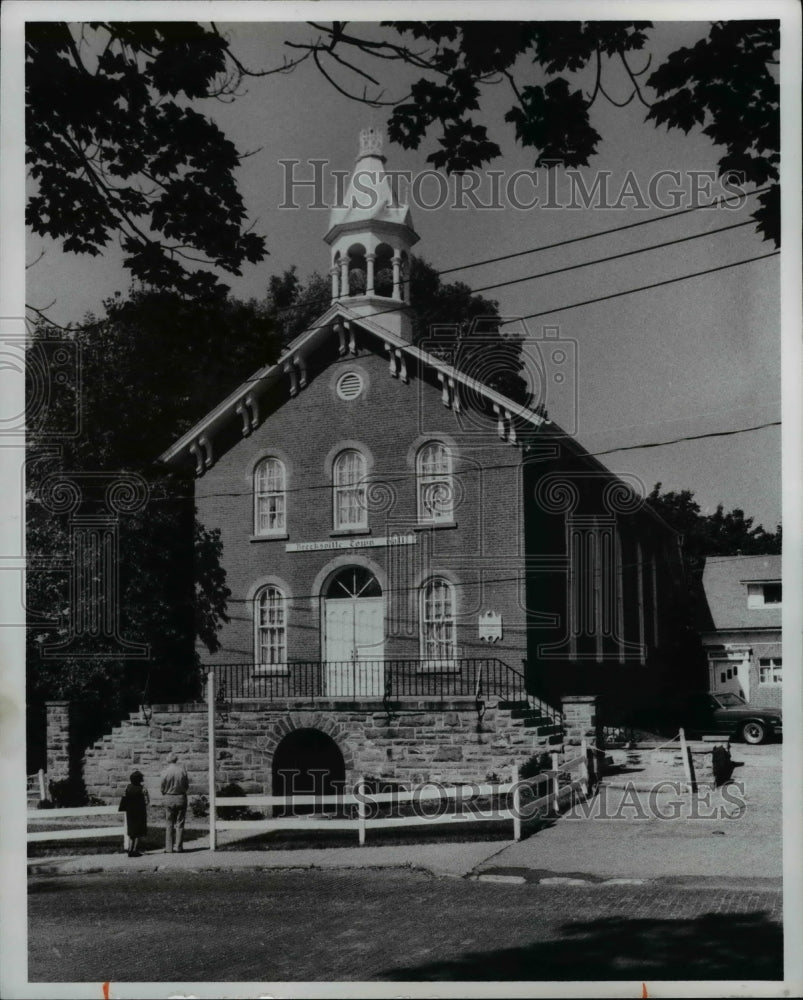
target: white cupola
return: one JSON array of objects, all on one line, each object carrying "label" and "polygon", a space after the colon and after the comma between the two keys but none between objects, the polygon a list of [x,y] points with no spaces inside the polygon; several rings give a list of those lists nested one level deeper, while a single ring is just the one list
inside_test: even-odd
[{"label": "white cupola", "polygon": [[420,239],[414,229],[409,206],[399,204],[391,180],[385,170],[386,159],[382,152],[383,138],[382,132],[368,127],[360,132],[360,151],[343,200],[332,209],[325,241],[331,248],[332,301],[343,301],[353,312],[367,317],[376,316],[379,323],[406,339],[411,339],[411,323],[406,306],[410,303],[410,248]]}]

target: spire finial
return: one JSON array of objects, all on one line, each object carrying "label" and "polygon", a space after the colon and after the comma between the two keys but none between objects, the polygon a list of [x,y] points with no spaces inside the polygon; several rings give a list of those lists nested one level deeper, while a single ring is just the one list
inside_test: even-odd
[{"label": "spire finial", "polygon": [[360,141],[360,145],[359,158],[366,156],[372,156],[384,158],[382,153],[384,137],[382,130],[369,127],[361,130],[359,135]]}]

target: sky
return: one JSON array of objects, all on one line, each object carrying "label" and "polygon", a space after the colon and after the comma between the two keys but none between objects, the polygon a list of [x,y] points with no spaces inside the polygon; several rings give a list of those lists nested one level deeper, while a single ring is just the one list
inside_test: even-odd
[{"label": "sky", "polygon": [[[545,314],[522,324],[533,354],[545,326],[556,327],[576,361],[576,377],[545,399],[551,416],[593,453],[762,424],[780,420],[779,257],[591,305],[548,313],[562,306],[772,252],[750,226],[482,293],[499,301],[501,313],[513,320],[536,312]],[[328,160],[332,169],[349,170],[355,159],[360,128],[385,126],[386,113],[340,95],[309,62],[290,73],[249,80],[234,103],[199,102],[246,156],[237,175],[255,231],[266,234],[269,257],[228,282],[237,297],[263,297],[270,277],[295,264],[300,277],[328,270],[327,211],[310,209],[307,191],[298,191],[299,209],[284,209],[285,160],[298,160],[297,176],[311,177],[310,159]],[[664,490],[691,489],[703,510],[740,507],[771,531],[781,519],[780,427],[747,433],[602,455],[611,470],[640,477],[649,491],[660,480]],[[447,205],[432,211],[413,205],[413,220],[421,239],[415,251],[441,270],[667,214],[658,208],[640,209],[624,198],[625,208],[458,208]],[[714,171],[721,152],[699,133],[665,132],[644,121],[646,110],[636,99],[623,109],[598,101],[591,122],[603,138],[598,155],[581,172],[589,188],[598,172],[610,171],[609,187],[615,196],[630,175],[644,193],[658,171],[681,171],[681,187],[689,192],[693,171]],[[30,262],[45,254],[27,273],[27,299],[62,324],[80,321],[88,311],[101,314],[104,299],[130,286],[115,248],[97,259],[63,254],[55,244],[29,235],[25,254]],[[748,219],[750,200],[742,209],[703,211],[508,261],[465,269],[446,277],[478,288],[730,225]],[[240,61],[255,69],[279,65],[291,42],[310,37],[311,29],[297,23],[220,24]],[[503,153],[489,168],[503,171],[503,182],[518,170],[532,170],[533,151],[520,148],[503,116],[513,99],[505,83],[488,88],[476,120],[484,122]],[[653,63],[680,45],[691,44],[707,30],[707,22],[660,23],[654,34]],[[385,143],[389,168],[416,172],[430,168],[425,159],[435,146],[430,138],[415,152]],[[380,76],[386,99],[403,94],[409,78],[385,64],[363,62],[359,64]],[[629,94],[626,78],[611,64],[604,78],[609,93],[620,101]],[[519,83],[542,82],[539,68],[523,64],[517,71]],[[363,82],[338,68],[337,82],[361,91]],[[568,191],[565,174],[558,168],[558,191]],[[516,190],[527,199],[533,190],[524,182]],[[435,187],[421,189],[431,199]]]}]

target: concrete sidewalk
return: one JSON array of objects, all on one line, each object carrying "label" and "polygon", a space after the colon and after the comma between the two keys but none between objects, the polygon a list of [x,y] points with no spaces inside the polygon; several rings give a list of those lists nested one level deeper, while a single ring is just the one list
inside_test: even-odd
[{"label": "concrete sidewalk", "polygon": [[83,874],[102,872],[159,871],[181,871],[198,872],[234,870],[383,868],[393,867],[423,870],[437,876],[463,877],[488,864],[506,847],[505,841],[495,841],[449,844],[428,844],[414,843],[401,845],[253,851],[209,851],[208,838],[202,838],[180,853],[149,852],[138,858],[130,858],[123,853],[28,860],[28,875]]},{"label": "concrete sidewalk", "polygon": [[494,870],[504,868],[606,878],[662,878],[699,877],[781,879],[783,872],[782,843],[781,745],[756,746],[732,745],[733,770],[732,783],[717,789],[702,786],[695,797],[686,790],[683,767],[648,752],[619,751],[613,756],[618,765],[604,778],[596,799],[576,805],[552,825],[500,852],[492,861]]}]

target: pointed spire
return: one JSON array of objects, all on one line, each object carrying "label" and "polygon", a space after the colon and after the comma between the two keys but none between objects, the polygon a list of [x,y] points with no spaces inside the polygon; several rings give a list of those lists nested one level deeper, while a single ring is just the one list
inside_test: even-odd
[{"label": "pointed spire", "polygon": [[[383,133],[369,126],[359,132],[359,150],[353,172],[341,203],[332,208],[329,219],[329,229],[324,239],[331,248],[330,271],[333,301],[347,299],[350,309],[370,315],[383,315],[383,325],[408,341],[411,336],[410,321],[404,308],[410,301],[409,274],[409,250],[420,239],[414,229],[409,207],[400,203],[385,167],[386,158],[383,153]],[[383,305],[389,301],[399,303],[399,308],[388,311]]]}]

